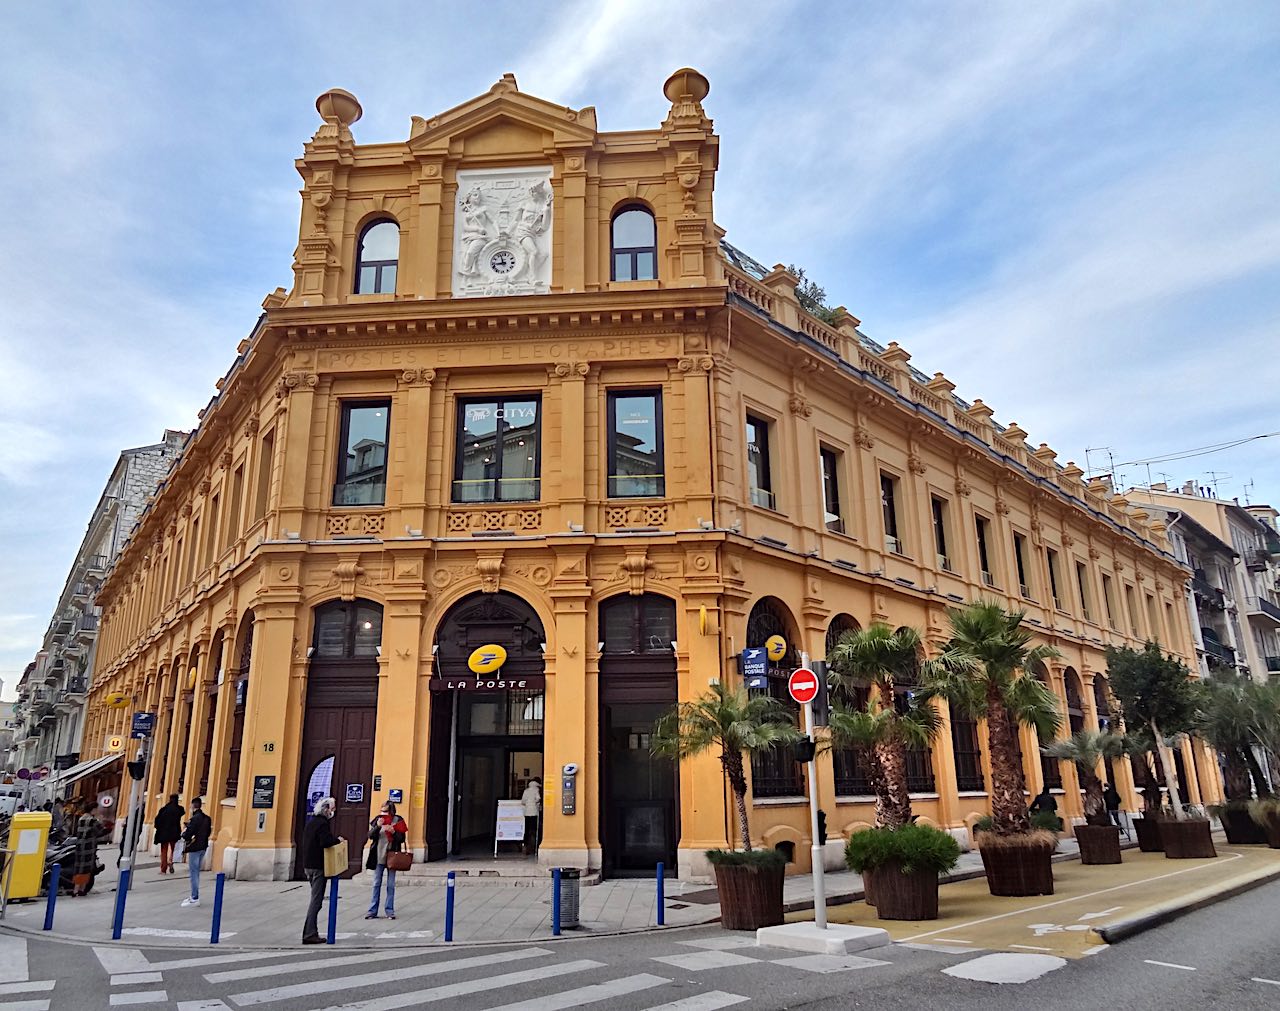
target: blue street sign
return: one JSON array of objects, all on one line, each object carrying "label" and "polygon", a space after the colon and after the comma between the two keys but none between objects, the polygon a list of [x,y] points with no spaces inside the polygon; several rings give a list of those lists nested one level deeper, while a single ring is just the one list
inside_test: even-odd
[{"label": "blue street sign", "polygon": [[137,739],[148,738],[152,736],[154,730],[156,714],[148,712],[134,712],[132,719],[130,737]]},{"label": "blue street sign", "polygon": [[388,792],[388,798],[391,802],[399,804],[403,802],[403,789],[391,788]]},{"label": "blue street sign", "polygon": [[749,678],[767,675],[768,660],[766,648],[761,647],[743,649],[740,656],[741,672],[744,678]]}]

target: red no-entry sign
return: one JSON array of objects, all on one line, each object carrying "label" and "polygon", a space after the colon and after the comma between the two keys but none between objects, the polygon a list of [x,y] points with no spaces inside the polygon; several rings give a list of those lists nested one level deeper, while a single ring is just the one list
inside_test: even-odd
[{"label": "red no-entry sign", "polygon": [[807,668],[802,667],[794,670],[789,679],[788,688],[790,695],[797,703],[804,704],[812,702],[817,695],[819,686],[817,677],[813,671]]}]

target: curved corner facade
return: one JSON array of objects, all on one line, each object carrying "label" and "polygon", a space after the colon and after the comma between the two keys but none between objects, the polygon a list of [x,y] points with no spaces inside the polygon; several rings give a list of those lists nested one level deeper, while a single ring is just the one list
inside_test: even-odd
[{"label": "curved corner facade", "polygon": [[[215,866],[239,878],[289,877],[308,803],[335,795],[341,833],[354,839],[384,799],[399,798],[416,855],[426,861],[493,851],[497,800],[517,798],[535,776],[544,782],[541,862],[643,873],[661,859],[684,875],[706,874],[704,850],[734,841],[721,771],[714,755],[672,765],[648,753],[655,716],[719,679],[739,680],[741,653],[781,633],[789,653],[747,685],[780,696],[801,651],[818,659],[841,630],[875,621],[920,627],[932,650],[945,640],[947,606],[985,596],[1019,608],[1063,656],[1043,672],[1075,728],[1106,719],[1104,646],[1157,638],[1194,666],[1195,648],[1182,603],[1189,572],[1170,553],[1163,526],[993,417],[983,403],[958,401],[945,377],[917,373],[902,347],[874,345],[843,308],[820,320],[801,309],[791,273],[766,269],[725,242],[712,212],[719,143],[703,108],[707,81],[686,69],[666,82],[670,113],[658,130],[601,133],[594,108],[568,109],[522,94],[509,74],[482,97],[413,125],[405,143],[357,145],[351,133],[360,105],[343,91],[321,96],[322,125],[299,159],[303,210],[291,290],[273,293],[192,438],[101,588],[102,626],[85,753],[138,710],[157,713],[147,815],[170,793],[204,797],[215,824]],[[914,809],[930,822],[960,831],[987,810],[988,765],[982,725],[948,718],[933,750],[912,755]],[[752,833],[809,868],[807,784],[787,754],[752,762]],[[873,803],[854,755],[821,755],[817,783],[834,861],[848,832],[873,820]],[[1029,783],[1061,784],[1065,813],[1081,813],[1073,769],[1038,760],[1035,740],[1023,734]],[[1219,796],[1214,760],[1198,743],[1182,750],[1194,802]],[[1132,807],[1132,776],[1117,763],[1112,776]]]}]

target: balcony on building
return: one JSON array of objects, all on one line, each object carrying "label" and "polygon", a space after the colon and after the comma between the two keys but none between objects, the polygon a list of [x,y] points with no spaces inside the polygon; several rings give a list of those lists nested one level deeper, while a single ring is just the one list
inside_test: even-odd
[{"label": "balcony on building", "polygon": [[1266,597],[1258,596],[1251,596],[1246,598],[1247,602],[1246,607],[1247,613],[1250,618],[1258,619],[1261,624],[1274,628],[1280,628],[1280,607]]},{"label": "balcony on building", "polygon": [[1265,572],[1271,562],[1271,553],[1269,549],[1265,548],[1253,548],[1245,553],[1246,568],[1250,571],[1255,572]]},{"label": "balcony on building", "polygon": [[91,610],[80,615],[75,621],[72,632],[73,638],[85,642],[89,642],[96,636],[99,624],[99,616]]},{"label": "balcony on building", "polygon": [[1212,629],[1202,629],[1202,634],[1204,641],[1204,650],[1210,667],[1233,667],[1236,663],[1236,655],[1235,650],[1222,644],[1217,638]]},{"label": "balcony on building", "polygon": [[1272,673],[1280,673],[1280,656],[1265,656],[1266,669]]},{"label": "balcony on building", "polygon": [[1221,610],[1225,608],[1225,595],[1223,591],[1210,584],[1203,569],[1195,569],[1192,581],[1193,592],[1199,601],[1215,609]]},{"label": "balcony on building", "polygon": [[94,591],[87,582],[79,581],[72,586],[71,598],[73,602],[82,603],[87,602],[93,595]]}]

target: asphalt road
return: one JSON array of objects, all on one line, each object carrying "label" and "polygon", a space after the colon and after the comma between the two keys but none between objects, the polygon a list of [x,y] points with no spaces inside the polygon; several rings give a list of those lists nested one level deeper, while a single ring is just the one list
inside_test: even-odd
[{"label": "asphalt road", "polygon": [[997,971],[1044,973],[1026,983],[993,984],[951,975],[985,975],[986,955],[970,950],[942,950],[896,945],[870,950],[862,957],[801,956],[794,952],[755,947],[750,936],[704,927],[652,934],[540,943],[381,951],[323,948],[277,952],[96,946],[0,934],[0,1011],[74,1011],[125,1006],[201,1011],[260,1007],[293,1011],[358,1007],[366,1011],[420,1007],[536,1011],[583,1006],[622,1011],[707,1011],[730,1006],[749,1008],[1083,1008],[1280,1008],[1280,948],[1275,929],[1279,881],[1084,958],[1068,961],[1030,953],[1001,954]]}]

